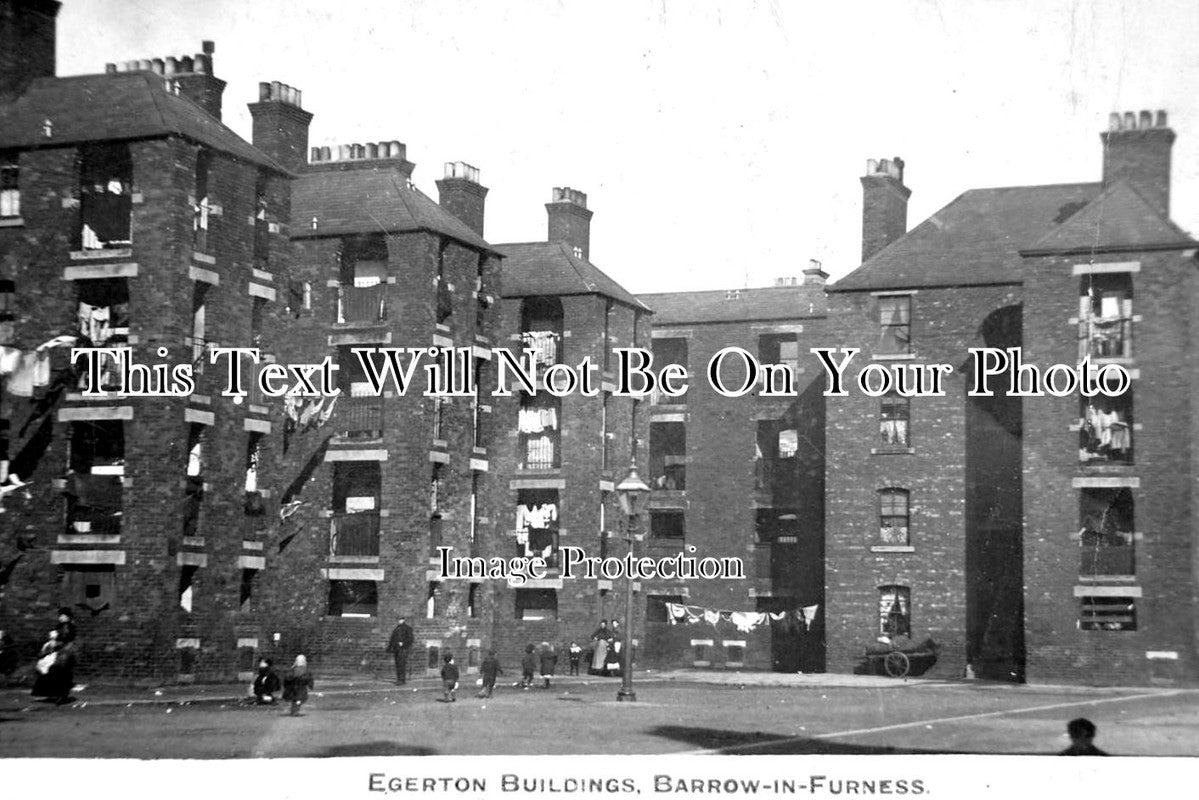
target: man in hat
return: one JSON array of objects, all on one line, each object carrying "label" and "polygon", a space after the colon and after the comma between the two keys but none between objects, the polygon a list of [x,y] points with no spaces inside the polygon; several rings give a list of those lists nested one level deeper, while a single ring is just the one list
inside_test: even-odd
[{"label": "man in hat", "polygon": [[406,623],[406,619],[401,617],[392,632],[387,647],[387,652],[393,653],[397,685],[406,683],[408,657],[414,645],[414,636],[412,628]]}]

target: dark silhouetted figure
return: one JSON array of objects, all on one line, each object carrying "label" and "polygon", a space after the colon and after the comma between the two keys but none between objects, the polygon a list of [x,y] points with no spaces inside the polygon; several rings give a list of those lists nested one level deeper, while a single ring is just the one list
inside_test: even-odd
[{"label": "dark silhouetted figure", "polygon": [[1085,718],[1077,718],[1070,721],[1067,725],[1068,734],[1071,740],[1071,745],[1059,754],[1066,756],[1108,756],[1106,752],[1096,747],[1093,743],[1097,730],[1095,724]]}]

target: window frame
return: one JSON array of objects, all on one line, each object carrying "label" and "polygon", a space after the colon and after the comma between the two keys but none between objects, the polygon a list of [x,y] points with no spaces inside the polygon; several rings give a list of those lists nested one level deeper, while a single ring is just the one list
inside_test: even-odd
[{"label": "window frame", "polygon": [[[879,635],[891,637],[911,636],[912,622],[911,587],[903,584],[886,584],[878,586],[878,609]],[[898,626],[892,626],[891,621],[896,606],[903,621],[903,630]]]},{"label": "window frame", "polygon": [[[877,298],[877,319],[880,327],[878,345],[875,349],[875,355],[894,356],[907,356],[913,354],[911,333],[912,315],[912,294],[879,294]],[[888,319],[887,311],[892,305],[890,318]]]},{"label": "window frame", "polygon": [[[901,487],[889,486],[877,489],[878,515],[878,528],[874,543],[884,546],[899,546],[910,547],[912,542],[911,529],[911,491]],[[885,521],[891,521],[903,519],[902,532],[903,541],[896,541],[888,538],[884,531],[897,529],[894,524],[887,525]],[[893,503],[900,497],[903,501],[902,508],[903,514],[896,513],[899,507]],[[888,498],[893,502],[888,505]]]}]

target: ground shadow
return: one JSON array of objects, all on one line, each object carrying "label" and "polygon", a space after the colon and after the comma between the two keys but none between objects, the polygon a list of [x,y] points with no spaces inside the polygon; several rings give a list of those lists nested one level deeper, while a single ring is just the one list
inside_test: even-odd
[{"label": "ground shadow", "polygon": [[[900,745],[858,745],[822,739],[790,737],[756,731],[752,732],[670,725],[648,728],[649,734],[687,743],[700,748],[715,750],[729,749],[731,755],[747,754],[760,755],[805,754],[836,755],[904,755],[927,754],[958,754],[976,752],[967,750],[932,748],[918,748]],[[1012,753],[1004,751],[1006,755],[1045,755],[1045,753]]]},{"label": "ground shadow", "polygon": [[421,746],[406,745],[394,742],[376,741],[331,746],[315,754],[314,757],[419,756],[437,755],[439,751],[435,749]]}]

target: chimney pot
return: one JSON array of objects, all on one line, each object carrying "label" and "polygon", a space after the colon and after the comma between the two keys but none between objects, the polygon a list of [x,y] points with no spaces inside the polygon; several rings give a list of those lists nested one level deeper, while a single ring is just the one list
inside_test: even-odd
[{"label": "chimney pot", "polygon": [[274,101],[282,101],[282,84],[278,81],[272,81],[270,84],[270,99]]},{"label": "chimney pot", "polygon": [[210,74],[210,72],[208,56],[202,53],[197,53],[194,58],[195,72],[198,74]]},{"label": "chimney pot", "polygon": [[310,163],[315,163],[320,161],[320,156],[321,152],[319,147],[314,146],[310,148]]},{"label": "chimney pot", "polygon": [[181,73],[194,73],[194,64],[192,58],[188,56],[182,56],[179,61],[179,69]]},{"label": "chimney pot", "polygon": [[271,88],[271,84],[268,82],[259,82],[259,101],[264,102],[270,100]]},{"label": "chimney pot", "polygon": [[366,143],[366,158],[371,159],[379,159],[379,151],[377,143]]},{"label": "chimney pot", "polygon": [[1136,112],[1126,112],[1124,115],[1124,130],[1135,130],[1137,127]]},{"label": "chimney pot", "polygon": [[138,69],[141,71],[151,71],[152,67],[152,62],[148,59],[142,59],[138,61]]},{"label": "chimney pot", "polygon": [[321,152],[321,161],[327,161],[331,160],[332,155],[332,151],[330,147],[326,146],[323,146],[320,148]]},{"label": "chimney pot", "polygon": [[1144,129],[1148,129],[1153,127],[1153,115],[1151,111],[1145,110],[1140,111],[1139,128]]},{"label": "chimney pot", "polygon": [[1158,110],[1156,113],[1156,126],[1164,128],[1168,126],[1167,117],[1167,112],[1164,110]]},{"label": "chimney pot", "polygon": [[163,75],[165,70],[165,63],[163,59],[159,58],[154,58],[151,63],[152,71],[158,75]]},{"label": "chimney pot", "polygon": [[202,40],[202,52],[208,55],[212,55],[215,51],[215,45],[214,41],[210,40]]},{"label": "chimney pot", "polygon": [[1122,127],[1122,121],[1121,116],[1118,112],[1114,112],[1109,115],[1109,131],[1119,131]]},{"label": "chimney pot", "polygon": [[114,63],[106,63],[105,68],[106,74],[115,74],[117,71],[117,65]]},{"label": "chimney pot", "polygon": [[178,70],[178,61],[176,57],[171,56],[164,59],[164,67],[165,75],[170,76],[174,75]]}]

